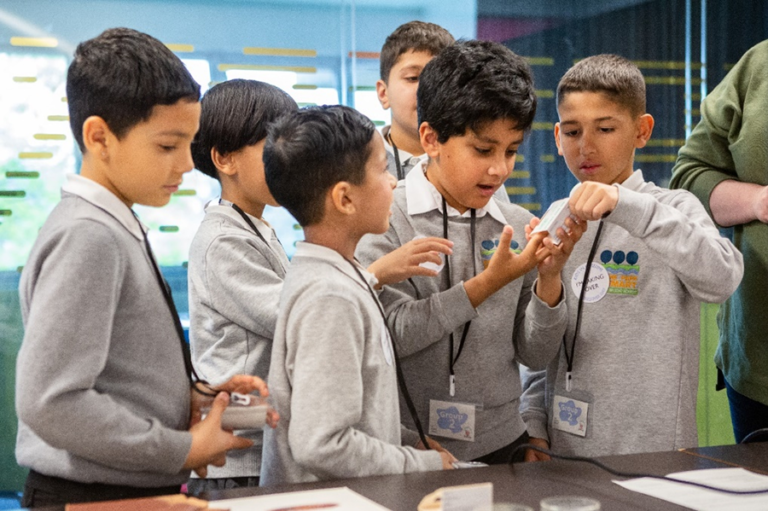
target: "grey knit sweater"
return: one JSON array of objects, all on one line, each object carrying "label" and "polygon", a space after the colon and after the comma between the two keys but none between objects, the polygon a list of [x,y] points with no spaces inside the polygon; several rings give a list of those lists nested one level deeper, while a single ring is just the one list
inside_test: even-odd
[{"label": "grey knit sweater", "polygon": [[[261,484],[266,485],[435,470],[442,467],[439,453],[402,446],[397,383],[391,345],[375,300],[348,261],[335,251],[318,245],[299,243],[283,288],[270,368],[269,381],[273,403],[281,417],[278,428],[265,430]],[[359,268],[370,284],[376,282],[372,275]]]},{"label": "grey knit sweater", "polygon": [[[521,389],[517,362],[542,369],[556,353],[566,322],[565,303],[550,308],[531,292],[537,275],[533,272],[508,284],[475,309],[471,306],[462,282],[473,276],[473,262],[479,273],[483,268],[483,259],[489,257],[488,247],[498,240],[504,224],[488,214],[477,218],[475,247],[471,246],[470,219],[463,217],[449,217],[449,237],[454,243],[450,264],[453,285],[449,288],[445,269],[435,278],[417,277],[397,285],[386,287],[380,295],[395,335],[406,378],[421,422],[428,424],[430,399],[449,400],[449,334],[453,331],[457,350],[464,323],[472,321],[463,351],[455,367],[456,387],[455,401],[477,405],[474,443],[438,438],[445,447],[461,460],[473,459],[492,452],[511,443],[526,430],[518,410]],[[406,191],[407,179],[400,182],[395,190],[389,231],[382,235],[366,235],[358,246],[357,256],[363,264],[368,264],[419,235],[443,237],[442,214],[436,210],[410,216]],[[492,198],[509,224],[514,228],[514,245],[521,248],[525,245],[524,227],[532,216],[523,208]],[[401,401],[401,414],[406,426],[414,427],[405,406]]]},{"label": "grey knit sweater", "polygon": [[[19,421],[16,451],[18,464],[48,475],[86,483],[94,482],[142,487],[166,486],[183,483],[190,473],[182,468],[191,445],[191,435],[187,432],[190,398],[189,384],[175,327],[141,240],[103,206],[65,192],[41,229],[21,277],[20,291],[25,334],[17,362],[16,405]],[[113,212],[122,207],[128,216],[130,211],[114,197],[106,198]],[[104,198],[104,189],[94,195]]]},{"label": "grey knit sweater", "polygon": [[[697,446],[696,401],[698,382],[701,302],[723,302],[741,282],[743,270],[742,256],[729,241],[721,236],[697,198],[690,192],[664,189],[644,181],[640,170],[636,172],[619,187],[619,202],[614,211],[606,217],[595,259],[611,282],[601,299],[583,305],[583,316],[575,354],[573,376],[573,397],[589,403],[586,437],[553,429],[553,419],[561,412],[553,409],[553,395],[564,393],[566,362],[563,350],[549,365],[547,370],[529,379],[522,408],[531,436],[549,438],[554,452],[587,456],[596,456],[671,450]],[[583,238],[576,246],[563,271],[569,315],[566,339],[570,351],[576,322],[578,296],[571,284],[578,267],[585,264],[599,224],[592,221]]]},{"label": "grey knit sweater", "polygon": [[[288,264],[288,260],[272,229],[258,219],[250,217],[269,244],[263,242],[237,212],[227,203],[212,202],[206,208],[206,214],[191,244],[188,268],[190,324],[190,342],[194,363],[200,375],[214,385],[224,383],[236,374],[247,374],[267,378],[280,293]],[[225,467],[209,466],[207,478],[258,476],[261,463],[262,431],[238,431],[238,436],[249,438],[255,443],[251,448],[229,451]]]}]

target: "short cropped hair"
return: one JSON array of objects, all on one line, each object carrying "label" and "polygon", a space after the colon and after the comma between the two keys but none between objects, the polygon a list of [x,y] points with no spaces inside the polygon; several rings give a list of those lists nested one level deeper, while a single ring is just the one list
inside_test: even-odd
[{"label": "short cropped hair", "polygon": [[95,38],[82,42],[77,46],[73,60],[68,69],[66,88],[71,130],[81,150],[85,152],[82,133],[83,124],[89,116],[100,116],[104,121],[119,139],[137,124],[148,119],[156,105],[172,105],[182,99],[198,102],[200,95],[200,88],[179,58],[161,42],[148,34],[126,28],[113,28],[105,31]]},{"label": "short cropped hair", "polygon": [[299,109],[296,103],[287,93],[272,85],[254,80],[235,79],[218,84],[205,93],[201,102],[201,110],[200,127],[191,147],[195,168],[215,179],[219,179],[218,171],[211,158],[211,149],[215,148],[220,154],[225,155],[257,143],[266,138],[268,124],[288,113]]},{"label": "short cropped hair", "polygon": [[419,125],[426,121],[436,132],[440,143],[445,143],[450,137],[465,135],[467,128],[477,132],[484,124],[500,119],[509,119],[515,123],[516,129],[527,130],[532,124],[537,104],[531,69],[527,62],[521,57],[502,45],[493,41],[460,41],[444,50],[426,65],[420,76],[417,94],[417,112]]},{"label": "short cropped hair", "polygon": [[437,24],[419,21],[411,21],[400,26],[387,37],[380,53],[380,78],[387,84],[391,70],[401,55],[409,51],[420,52],[426,52],[434,56],[438,54],[445,48],[454,43],[454,38],[447,30]]},{"label": "short cropped hair", "polygon": [[570,68],[561,79],[557,88],[557,104],[560,104],[568,93],[577,92],[602,92],[619,105],[628,109],[634,117],[646,113],[646,90],[645,83],[642,73],[634,63],[623,57],[611,54],[601,54],[583,59]]},{"label": "short cropped hair", "polygon": [[371,142],[376,134],[375,126],[369,118],[347,106],[336,105],[304,108],[284,117],[270,125],[263,155],[266,183],[275,200],[289,211],[303,227],[318,223],[323,219],[326,193],[336,184],[343,181],[360,186],[365,179],[367,161],[371,153]]}]

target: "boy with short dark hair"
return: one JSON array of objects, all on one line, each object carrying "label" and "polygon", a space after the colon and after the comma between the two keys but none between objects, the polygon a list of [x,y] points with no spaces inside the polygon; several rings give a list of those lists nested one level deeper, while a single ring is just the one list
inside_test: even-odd
[{"label": "boy with short dark hair", "polygon": [[285,117],[271,127],[264,152],[265,176],[272,195],[303,225],[306,241],[299,242],[281,294],[269,375],[274,405],[282,417],[281,428],[265,432],[261,474],[261,485],[268,485],[449,468],[453,457],[446,452],[424,451],[402,446],[395,368],[396,360],[380,306],[373,288],[377,279],[354,260],[354,250],[360,238],[367,233],[381,233],[387,229],[394,180],[387,170],[384,145],[370,120],[348,107],[335,106],[305,109]]},{"label": "boy with short dark hair", "polygon": [[[272,341],[277,319],[279,295],[289,262],[283,248],[272,229],[261,216],[266,205],[278,206],[266,184],[262,158],[268,125],[298,107],[288,94],[269,84],[250,80],[232,80],[217,85],[207,92],[202,101],[201,126],[192,147],[196,167],[221,183],[221,199],[207,204],[205,217],[191,245],[189,263],[190,339],[194,360],[201,375],[213,384],[228,380],[235,371],[264,377],[268,374]],[[437,239],[421,239],[381,258],[367,269],[378,278],[378,286],[414,275],[434,275],[435,271],[419,266],[423,261],[439,261],[438,253],[450,253],[450,243]],[[225,467],[211,470],[209,480],[192,479],[187,487],[191,493],[232,487],[257,485],[261,462],[261,431],[242,433],[256,444],[252,448],[231,453]]]},{"label": "boy with short dark hair", "polygon": [[[221,415],[228,402],[227,394],[219,393],[207,418],[200,422],[199,400],[191,398],[191,363],[171,297],[150,250],[145,228],[129,208],[136,203],[157,206],[166,204],[192,166],[189,148],[200,121],[199,88],[180,60],[159,41],[141,32],[113,28],[79,45],[66,77],[71,128],[83,154],[81,175],[71,175],[62,190],[62,198],[41,229],[21,276],[20,291],[25,333],[17,364],[16,405],[19,423],[16,452],[19,464],[30,468],[22,505],[37,506],[179,493],[192,468],[204,475],[207,464],[221,464],[228,449],[247,447],[251,442],[221,430]],[[239,375],[219,386],[229,391],[249,392],[256,389],[267,392],[261,379]],[[198,380],[196,388],[209,393]]]},{"label": "boy with short dark hair", "polygon": [[699,317],[701,301],[723,302],[742,280],[742,255],[720,234],[695,196],[687,192],[666,190],[644,180],[641,170],[633,170],[634,150],[646,146],[655,122],[645,107],[645,81],[635,64],[617,55],[598,55],[581,60],[564,75],[557,88],[558,121],[554,130],[556,144],[570,171],[582,183],[573,190],[569,203],[572,214],[593,223],[563,270],[570,319],[560,354],[549,365],[531,384],[522,409],[531,435],[545,445],[548,438],[554,452],[584,456],[596,456],[680,449],[697,446],[696,405],[699,359]]},{"label": "boy with short dark hair", "polygon": [[[436,279],[415,278],[403,284],[385,287],[380,296],[386,310],[420,421],[459,459],[506,464],[523,458],[515,449],[528,439],[517,408],[521,391],[517,362],[543,369],[556,353],[567,320],[559,271],[581,233],[581,225],[568,220],[568,232],[557,230],[563,241],[558,247],[538,233],[526,244],[525,227],[533,215],[521,208],[493,197],[513,169],[518,148],[535,115],[536,101],[530,68],[523,59],[498,43],[467,41],[448,47],[424,67],[418,89],[418,112],[421,142],[429,158],[397,185],[390,227],[385,234],[363,238],[357,254],[364,263],[418,236],[442,236],[454,242],[453,251]],[[539,274],[530,271],[539,265]]]},{"label": "boy with short dark hair", "polygon": [[[298,108],[296,102],[285,92],[274,86],[259,81],[238,79],[216,84],[202,98],[200,128],[192,145],[192,154],[195,167],[221,183],[221,198],[206,205],[204,218],[191,244],[188,267],[190,326],[190,344],[193,360],[201,376],[214,385],[229,380],[236,372],[267,378],[279,296],[289,261],[273,229],[262,217],[266,205],[278,206],[265,184],[262,157],[268,124]],[[229,453],[224,467],[209,469],[207,479],[191,479],[187,486],[190,493],[244,486],[258,486],[263,433],[259,430],[238,433],[254,442],[250,448]]]},{"label": "boy with short dark hair", "polygon": [[419,139],[416,105],[416,95],[420,74],[425,65],[445,48],[454,43],[454,38],[448,31],[436,24],[419,21],[411,21],[400,26],[388,36],[380,52],[380,78],[376,83],[377,95],[384,110],[391,109],[392,117],[391,124],[384,127],[381,131],[386,143],[388,166],[389,171],[400,181],[422,159],[424,152]]}]

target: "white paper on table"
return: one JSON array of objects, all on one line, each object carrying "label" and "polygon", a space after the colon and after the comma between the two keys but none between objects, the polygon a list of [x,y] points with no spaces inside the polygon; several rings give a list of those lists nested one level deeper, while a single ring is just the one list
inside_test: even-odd
[{"label": "white paper on table", "polygon": [[209,507],[214,508],[219,507],[233,511],[272,511],[311,510],[315,509],[323,511],[390,511],[389,509],[345,487],[296,492],[230,499],[209,502]]},{"label": "white paper on table", "polygon": [[[651,478],[640,478],[623,481],[614,480],[613,482],[630,490],[651,496],[698,511],[765,511],[768,507],[768,493],[755,495],[734,495],[695,487],[689,485]],[[698,470],[668,474],[668,477],[700,483],[730,490],[768,490],[768,476],[759,475],[741,468],[719,468],[713,469]]]}]

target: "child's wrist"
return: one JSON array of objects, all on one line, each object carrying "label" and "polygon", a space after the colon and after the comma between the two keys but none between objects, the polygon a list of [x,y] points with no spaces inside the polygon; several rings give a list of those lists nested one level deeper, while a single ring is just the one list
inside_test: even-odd
[{"label": "child's wrist", "polygon": [[549,276],[540,274],[537,280],[535,292],[538,297],[550,307],[555,307],[560,302],[562,293],[562,284],[559,272],[558,274]]}]

